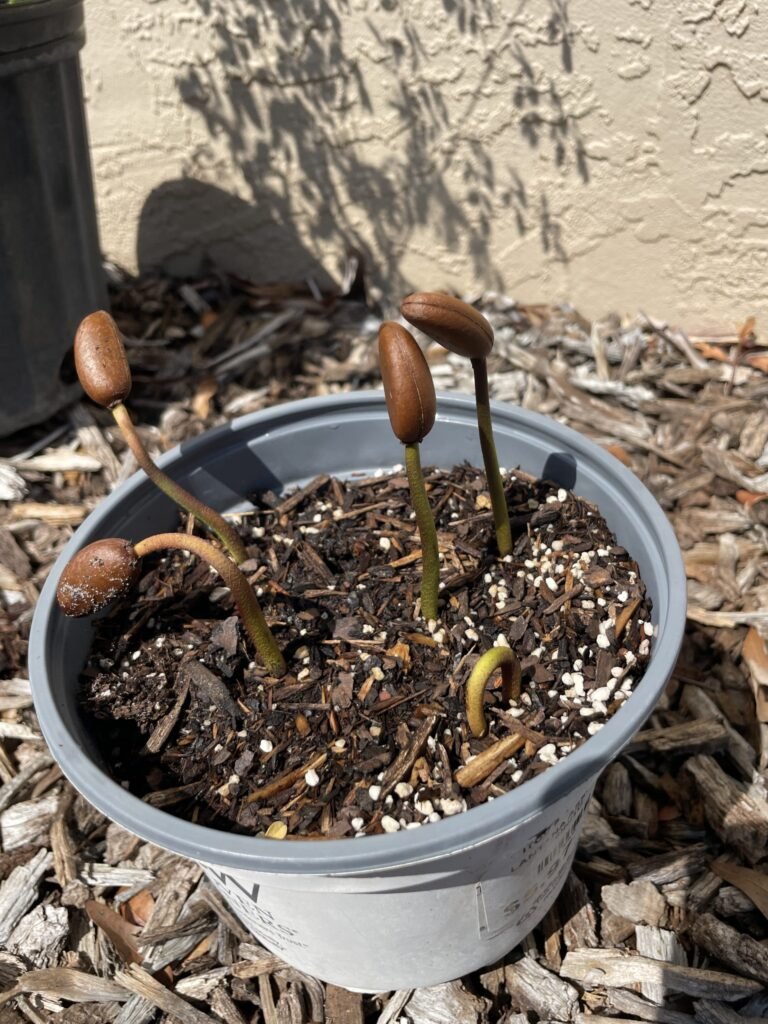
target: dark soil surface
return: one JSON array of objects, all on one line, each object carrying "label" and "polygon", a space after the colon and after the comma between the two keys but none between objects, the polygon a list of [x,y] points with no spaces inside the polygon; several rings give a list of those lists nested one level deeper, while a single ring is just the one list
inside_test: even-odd
[{"label": "dark soil surface", "polygon": [[[102,620],[82,682],[83,708],[114,777],[150,801],[182,816],[246,833],[337,838],[417,827],[464,810],[521,785],[588,739],[627,698],[647,661],[651,644],[650,605],[636,566],[593,506],[556,486],[517,473],[507,476],[507,493],[515,540],[512,556],[497,558],[484,476],[464,466],[426,474],[441,547],[441,619],[427,624],[417,613],[420,578],[419,544],[404,473],[348,482],[321,477],[289,497],[261,493],[241,529],[253,558],[243,565],[288,662],[288,674],[277,681],[263,670],[234,612],[229,593],[206,565],[181,552],[146,560],[144,577],[129,600]],[[467,727],[463,687],[477,657],[494,644],[509,644],[521,660],[523,679],[521,698],[504,709],[494,681],[486,694],[487,736],[476,740]],[[519,748],[463,787],[454,773],[506,737],[519,735]]]}]

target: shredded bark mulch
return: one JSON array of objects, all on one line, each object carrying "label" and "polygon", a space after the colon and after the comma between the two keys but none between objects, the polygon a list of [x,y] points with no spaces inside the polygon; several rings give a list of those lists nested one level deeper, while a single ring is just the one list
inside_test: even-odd
[{"label": "shredded bark mulch", "polygon": [[[31,703],[25,658],[30,620],[43,580],[77,524],[135,466],[109,415],[84,401],[0,445],[0,994],[2,1023],[157,1024],[206,1019],[236,1024],[400,1024],[533,1024],[537,1021],[647,1021],[674,1024],[738,1024],[768,1015],[768,902],[765,897],[768,862],[768,576],[765,553],[768,518],[768,355],[765,338],[741,309],[717,331],[671,325],[643,315],[588,321],[568,305],[527,305],[490,292],[477,301],[497,334],[489,363],[491,395],[557,417],[606,447],[647,483],[672,521],[685,558],[689,592],[687,636],[679,663],[652,716],[617,761],[605,770],[588,808],[572,873],[546,918],[503,960],[446,985],[367,996],[320,983],[285,964],[246,933],[198,866],[127,834],[73,792],[45,748]],[[320,295],[316,286],[260,286],[215,274],[182,283],[165,277],[127,278],[112,268],[112,310],[126,335],[135,384],[130,403],[141,437],[154,454],[240,414],[296,398],[379,385],[375,339],[384,310],[364,305],[358,289]],[[431,345],[426,351],[439,388],[472,392],[470,363]]]}]

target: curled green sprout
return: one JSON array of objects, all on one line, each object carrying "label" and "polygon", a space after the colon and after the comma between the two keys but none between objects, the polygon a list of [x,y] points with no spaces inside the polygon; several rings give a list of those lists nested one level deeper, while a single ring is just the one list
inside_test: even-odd
[{"label": "curled green sprout", "polygon": [[502,699],[506,703],[520,696],[521,668],[518,658],[510,648],[506,647],[489,648],[477,661],[466,684],[465,693],[465,705],[468,724],[475,737],[481,738],[487,733],[487,723],[484,711],[484,694],[487,683],[497,669],[501,668],[502,678]]}]

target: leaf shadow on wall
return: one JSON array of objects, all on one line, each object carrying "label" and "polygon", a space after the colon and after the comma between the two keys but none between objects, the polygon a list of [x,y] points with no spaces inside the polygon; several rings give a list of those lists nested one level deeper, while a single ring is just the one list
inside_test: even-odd
[{"label": "leaf shadow on wall", "polygon": [[[190,151],[184,170],[190,180],[218,181],[233,174],[252,209],[239,221],[217,206],[180,233],[195,236],[192,253],[213,248],[229,257],[223,268],[276,280],[321,275],[317,255],[355,250],[363,254],[374,278],[391,292],[442,281],[406,281],[401,268],[404,253],[434,238],[436,274],[440,274],[440,256],[466,263],[485,287],[503,287],[503,268],[495,267],[489,243],[497,219],[510,217],[519,237],[530,235],[551,258],[567,262],[567,248],[554,206],[539,183],[531,190],[542,156],[551,166],[576,165],[585,184],[589,179],[576,119],[570,115],[553,79],[530,61],[516,34],[521,25],[512,15],[483,57],[481,74],[458,104],[455,83],[437,73],[428,33],[400,0],[381,0],[380,17],[363,16],[375,63],[346,29],[352,10],[349,0],[284,0],[278,5],[256,0],[234,0],[223,9],[206,0],[194,0],[208,30],[206,59],[191,58],[177,76],[179,95],[188,112],[203,119],[208,139]],[[503,72],[507,99],[499,111],[520,142],[520,166],[499,166],[484,141],[478,108],[486,86]],[[155,190],[152,217],[147,217],[139,266],[167,264],[163,252],[174,247],[183,214],[182,204],[177,211],[179,222],[163,229],[165,201],[173,205],[186,191],[180,181],[175,188]],[[487,46],[483,35],[500,7],[497,0],[442,0],[446,18],[475,49]],[[547,0],[543,43],[559,50],[562,70],[573,71],[573,46],[565,0]],[[222,246],[220,236],[231,227],[234,239]],[[517,0],[520,12],[529,0]]]}]

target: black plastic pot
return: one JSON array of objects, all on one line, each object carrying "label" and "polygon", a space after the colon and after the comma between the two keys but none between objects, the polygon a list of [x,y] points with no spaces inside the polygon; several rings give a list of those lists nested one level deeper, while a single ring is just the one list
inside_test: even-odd
[{"label": "black plastic pot", "polygon": [[0,1],[0,353],[3,370],[0,380],[0,437],[40,421],[75,397],[79,391],[65,361],[79,320],[89,312],[107,304],[106,287],[101,263],[78,52],[85,41],[82,0],[27,0],[5,5]]}]

